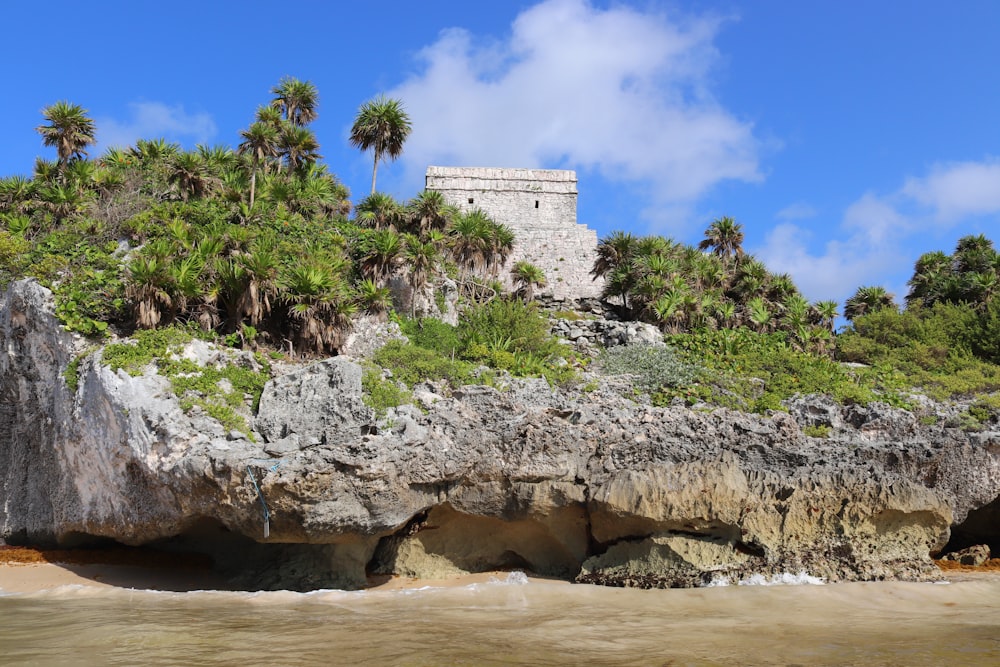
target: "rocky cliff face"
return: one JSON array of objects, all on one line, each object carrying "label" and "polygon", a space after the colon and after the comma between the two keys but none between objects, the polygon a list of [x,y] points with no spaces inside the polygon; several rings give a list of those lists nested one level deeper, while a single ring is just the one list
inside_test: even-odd
[{"label": "rocky cliff face", "polygon": [[[881,406],[843,408],[819,399],[800,400],[771,417],[637,405],[607,387],[588,393],[552,390],[542,381],[518,381],[503,389],[473,385],[448,394],[428,382],[414,390],[417,406],[403,406],[379,420],[361,399],[361,368],[344,356],[308,365],[276,378],[265,388],[251,435],[228,431],[205,414],[183,412],[167,381],[151,371],[137,378],[102,366],[100,350],[91,351],[57,327],[48,292],[32,283],[14,283],[0,305],[0,537],[12,542],[73,544],[94,538],[209,551],[249,587],[363,586],[366,572],[391,572],[420,577],[510,567],[587,582],[642,586],[688,586],[728,577],[803,571],[830,579],[922,578],[934,572],[928,555],[945,547],[952,525],[985,542],[995,538],[988,515],[1000,494],[1000,433],[976,433],[920,424],[908,413]],[[63,369],[82,352],[75,392],[67,386]],[[807,438],[800,427],[821,422],[832,429],[827,439]]]}]

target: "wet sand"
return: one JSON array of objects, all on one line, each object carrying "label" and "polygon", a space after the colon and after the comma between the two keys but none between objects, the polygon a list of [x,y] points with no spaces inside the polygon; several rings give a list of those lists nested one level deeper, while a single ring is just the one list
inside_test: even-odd
[{"label": "wet sand", "polygon": [[[235,590],[225,578],[211,570],[207,562],[172,554],[152,554],[138,550],[112,550],[46,551],[26,548],[0,547],[0,591],[8,593],[32,593],[67,586],[80,586],[185,592],[204,590]],[[459,587],[505,579],[510,573],[499,571],[464,575],[446,579],[419,579],[391,576],[374,576],[368,580],[368,590],[389,591],[428,588]],[[569,583],[538,578],[549,583]]]},{"label": "wet sand", "polygon": [[[8,593],[32,593],[67,586],[79,586],[184,592],[203,590],[234,590],[225,578],[213,571],[204,559],[173,554],[152,554],[139,550],[48,551],[0,546],[0,591]],[[505,579],[510,573],[499,571],[464,575],[446,579],[419,579],[391,576],[377,576],[369,579],[368,590],[389,591],[429,588],[460,587]],[[947,580],[952,581],[1000,580],[1000,559],[994,559],[984,567],[968,567],[946,562],[939,563]],[[530,580],[569,585],[569,582],[528,576]]]}]

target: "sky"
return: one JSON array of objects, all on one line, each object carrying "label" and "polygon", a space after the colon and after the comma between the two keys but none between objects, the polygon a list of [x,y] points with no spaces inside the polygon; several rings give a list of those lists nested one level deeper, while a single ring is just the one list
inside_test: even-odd
[{"label": "sky", "polygon": [[162,137],[192,149],[197,143],[234,145],[282,76],[315,83],[320,99],[315,129],[326,164],[351,190],[355,203],[370,191],[371,157],[348,144],[349,129],[360,105],[380,94],[401,99],[414,127],[399,160],[379,167],[378,188],[406,201],[421,190],[427,165],[575,169],[579,180],[578,219],[603,237],[616,230],[661,235],[696,244],[713,219],[729,215],[745,227],[744,248],[764,260],[772,271],[790,273],[807,298],[845,300],[861,285],[883,285],[902,300],[915,260],[926,251],[952,252],[959,237],[982,233],[1000,243],[1000,39],[1000,3],[993,0],[811,0],[681,0],[401,1],[361,2],[224,0],[8,2],[0,51],[6,66],[0,112],[0,175],[30,174],[36,156],[55,158],[36,132],[43,107],[63,99],[85,107],[97,124],[96,158],[107,148]]}]

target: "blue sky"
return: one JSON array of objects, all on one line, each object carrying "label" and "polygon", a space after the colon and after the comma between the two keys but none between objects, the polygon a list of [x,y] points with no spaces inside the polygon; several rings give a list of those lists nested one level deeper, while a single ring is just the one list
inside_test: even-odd
[{"label": "blue sky", "polygon": [[311,80],[320,92],[319,119],[313,124],[327,165],[350,187],[356,202],[370,188],[370,158],[349,147],[347,133],[359,104],[381,93],[402,98],[415,127],[400,160],[379,169],[379,188],[406,200],[420,190],[427,164],[577,169],[579,180],[579,219],[603,236],[614,230],[664,234],[694,244],[713,218],[729,214],[746,227],[745,246],[778,271],[790,271],[809,299],[844,299],[862,284],[882,284],[902,298],[915,258],[930,249],[951,252],[958,237],[981,232],[1000,242],[1000,92],[995,72],[1000,59],[1000,3],[990,0],[771,1],[735,2],[705,0],[604,2],[599,0],[381,2],[377,3],[224,1],[216,0],[49,2],[42,5],[16,0],[6,4],[0,55],[7,64],[0,115],[0,175],[29,174],[36,156],[54,157],[35,131],[43,107],[61,99],[83,105],[97,122],[100,148],[163,136],[188,148],[200,143],[234,145],[281,76]]}]

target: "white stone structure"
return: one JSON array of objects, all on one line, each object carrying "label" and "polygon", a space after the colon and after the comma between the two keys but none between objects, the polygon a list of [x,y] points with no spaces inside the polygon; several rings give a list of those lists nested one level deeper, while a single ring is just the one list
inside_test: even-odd
[{"label": "white stone structure", "polygon": [[577,180],[575,171],[560,170],[455,167],[430,166],[426,173],[426,189],[441,192],[449,203],[464,211],[480,208],[494,220],[511,228],[516,236],[515,246],[501,277],[510,285],[510,269],[516,261],[526,260],[543,269],[548,285],[537,292],[561,299],[574,299],[600,296],[603,280],[594,281],[589,274],[596,258],[597,233],[576,220],[577,198]]}]

